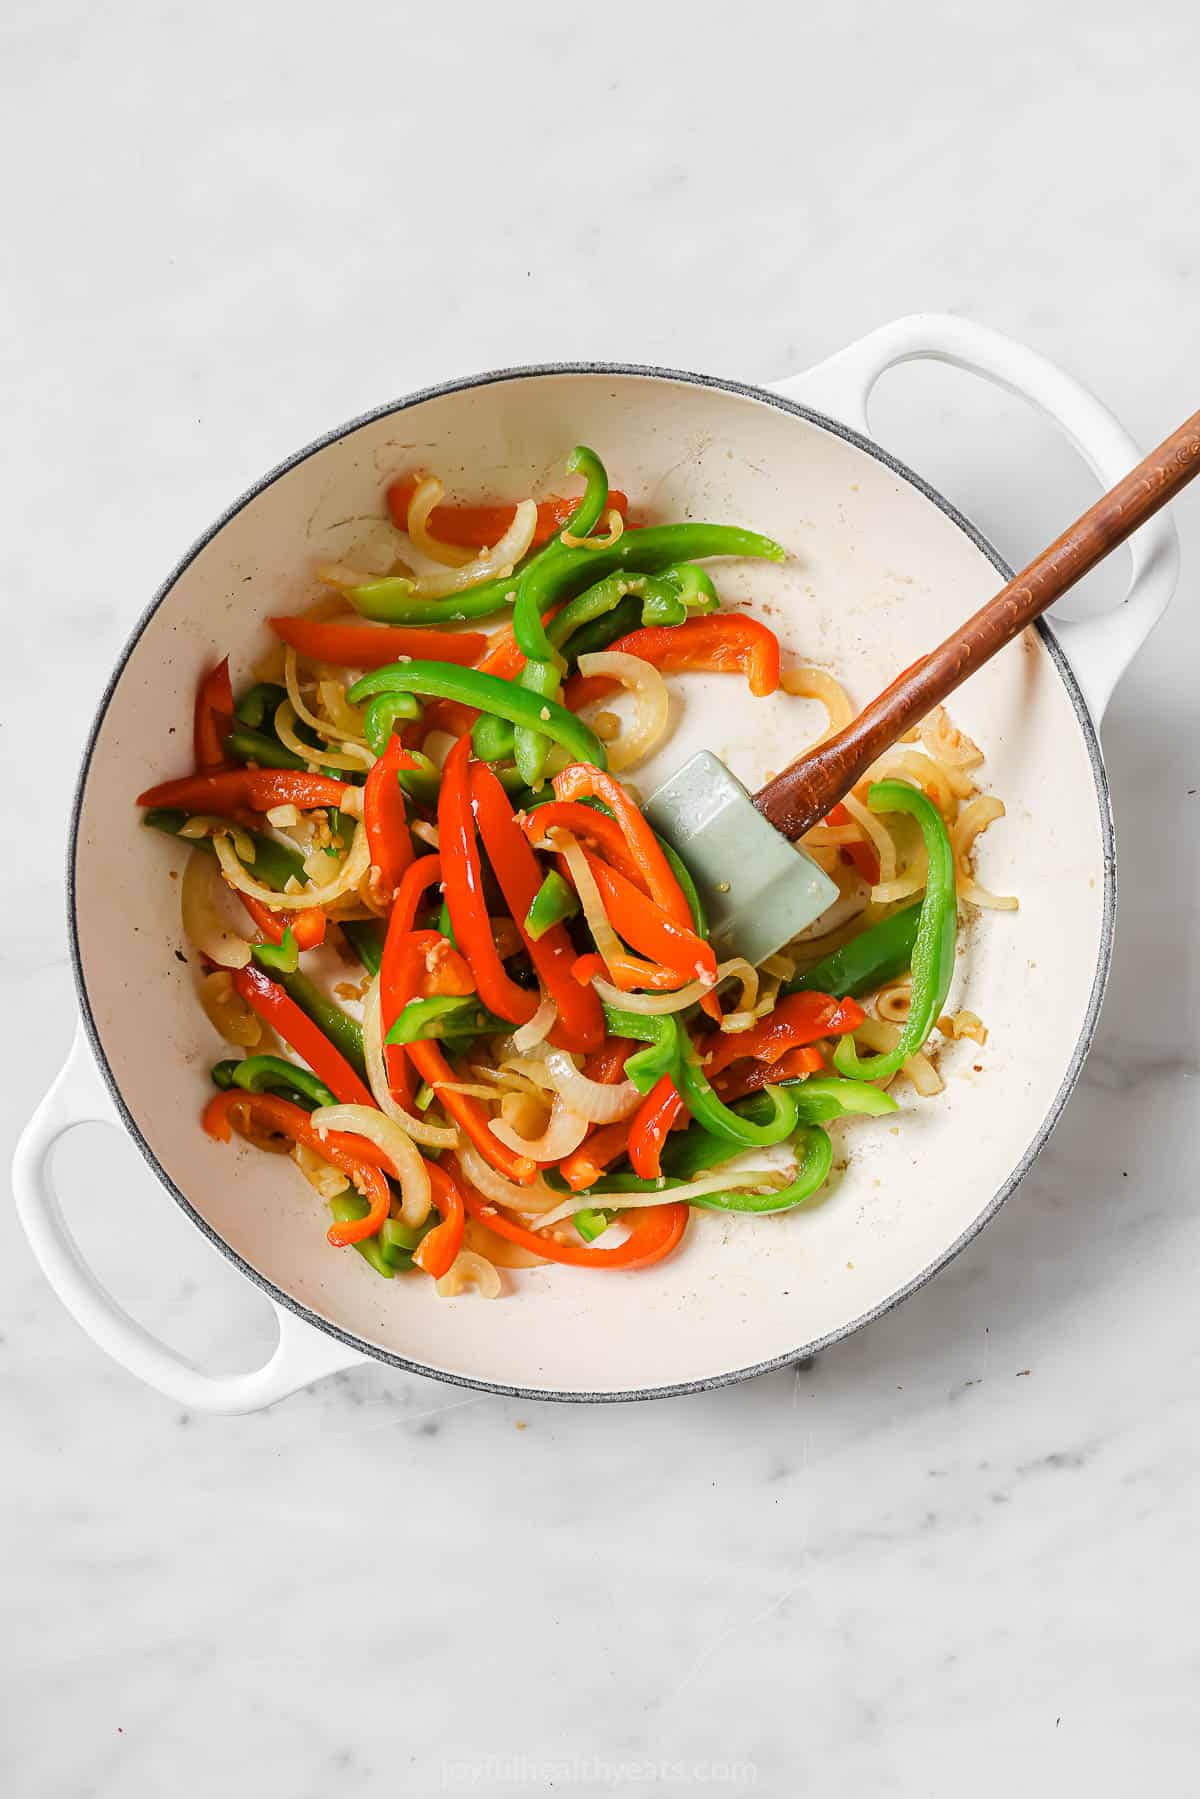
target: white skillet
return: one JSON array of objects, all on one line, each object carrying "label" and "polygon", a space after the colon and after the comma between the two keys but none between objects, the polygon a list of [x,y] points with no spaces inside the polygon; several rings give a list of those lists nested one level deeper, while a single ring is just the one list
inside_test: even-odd
[{"label": "white skillet", "polygon": [[[552,486],[566,446],[591,442],[637,505],[663,517],[743,521],[780,539],[794,555],[785,567],[722,571],[722,592],[751,599],[795,658],[828,664],[860,703],[994,591],[1006,565],[962,516],[866,437],[866,400],[883,370],[911,357],[950,361],[1025,395],[1059,423],[1106,486],[1137,461],[1137,448],[1098,401],[1037,354],[967,321],[926,314],[896,322],[773,391],[663,370],[580,365],[498,372],[416,394],[337,431],[270,474],[189,551],[139,623],[103,698],[83,763],[69,853],[69,923],[82,1023],[66,1067],[23,1133],[13,1167],[19,1212],[44,1273],[83,1328],[132,1373],[192,1409],[248,1411],[368,1356],[469,1385],[542,1397],[607,1400],[653,1396],[732,1381],[825,1346],[878,1315],[930,1277],[989,1219],[1043,1146],[1077,1077],[1093,1032],[1109,963],[1115,898],[1112,822],[1096,726],[1115,683],[1169,600],[1178,567],[1175,528],[1161,514],[1134,539],[1132,583],[1124,603],[1098,620],[1029,632],[954,697],[953,716],[986,750],[986,779],[1009,809],[980,845],[980,879],[1021,899],[1018,913],[990,915],[967,932],[954,994],[987,1021],[989,1043],[948,1045],[940,1059],[947,1091],[921,1101],[905,1086],[896,1121],[854,1121],[839,1137],[849,1163],[822,1207],[771,1221],[697,1215],[680,1253],[656,1268],[622,1276],[549,1267],[507,1276],[503,1301],[438,1300],[429,1281],[380,1281],[357,1255],[328,1247],[323,1206],[287,1162],[210,1142],[198,1125],[218,1044],[172,951],[181,935],[170,845],[137,827],[133,795],[186,767],[187,722],[198,669],[222,650],[243,670],[267,647],[262,618],[289,609],[309,590],[305,570],[345,548],[345,519],[377,510],[385,477],[416,462],[436,467],[449,484],[514,496]],[[55,1141],[76,1123],[98,1119],[126,1125],[166,1188],[209,1239],[276,1302],[281,1339],[268,1364],[249,1376],[215,1377],[195,1369],[136,1325],[96,1281],[70,1241],[46,1166]],[[818,708],[783,696],[755,701],[732,676],[682,680],[679,729],[638,779],[647,792],[693,751],[711,748],[753,789],[821,727]]]}]

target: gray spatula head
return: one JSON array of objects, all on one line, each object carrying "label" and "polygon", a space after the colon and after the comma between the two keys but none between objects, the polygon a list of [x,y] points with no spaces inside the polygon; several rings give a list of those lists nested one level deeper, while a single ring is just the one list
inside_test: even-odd
[{"label": "gray spatula head", "polygon": [[711,940],[720,958],[736,952],[756,966],[810,925],[839,898],[839,890],[828,874],[772,826],[756,808],[750,794],[717,757],[703,750],[684,764],[651,798],[643,810],[650,823],[678,852],[694,878],[709,918]]}]

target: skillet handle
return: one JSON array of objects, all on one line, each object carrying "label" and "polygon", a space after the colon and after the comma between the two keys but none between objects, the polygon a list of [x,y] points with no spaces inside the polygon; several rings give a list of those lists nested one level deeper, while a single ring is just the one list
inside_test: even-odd
[{"label": "skillet handle", "polygon": [[128,1315],[96,1278],[79,1252],[65,1220],[49,1173],[54,1144],[76,1125],[88,1122],[121,1123],[102,1081],[80,1025],[64,1067],[23,1131],[13,1158],[13,1184],[18,1213],[36,1259],[60,1300],[89,1337],[129,1372],[170,1399],[195,1411],[235,1415],[264,1408],[319,1379],[365,1360],[360,1353],[304,1323],[289,1310],[273,1303],[280,1336],[273,1354],[261,1368],[245,1374],[209,1375],[159,1341]]},{"label": "skillet handle", "polygon": [[[1117,420],[1091,392],[1042,355],[990,329],[953,315],[928,313],[904,317],[873,332],[802,374],[772,385],[783,396],[827,413],[869,436],[867,407],[873,389],[885,370],[907,361],[931,359],[973,372],[1035,404],[1059,426],[1106,489],[1111,488],[1141,460],[1141,452]],[[1170,515],[1161,512],[1130,539],[1132,558],[1130,586],[1122,604],[1089,620],[1055,622],[1053,631],[1070,660],[1093,717],[1099,722],[1117,683],[1169,603],[1178,578],[1178,534]]]}]

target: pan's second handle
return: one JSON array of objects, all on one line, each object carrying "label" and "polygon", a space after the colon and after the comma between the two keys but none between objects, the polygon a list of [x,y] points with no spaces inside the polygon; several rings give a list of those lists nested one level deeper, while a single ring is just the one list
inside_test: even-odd
[{"label": "pan's second handle", "polygon": [[[775,385],[778,393],[831,415],[869,436],[867,408],[872,390],[886,369],[906,361],[929,358],[974,372],[1036,404],[1056,422],[1107,489],[1115,485],[1140,459],[1140,451],[1121,425],[1094,395],[1046,358],[997,332],[950,314],[916,314],[888,324],[801,375]],[[1178,537],[1171,516],[1161,512],[1131,538],[1132,563],[1130,585],[1124,602],[1103,615],[1084,621],[1055,623],[1054,631],[1070,660],[1094,718],[1100,719],[1118,680],[1169,603],[1178,576]]]},{"label": "pan's second handle", "polygon": [[97,1278],[80,1253],[64,1219],[51,1176],[50,1162],[55,1143],[76,1125],[89,1122],[120,1123],[114,1105],[101,1080],[81,1027],[64,1067],[21,1135],[13,1160],[13,1184],[18,1212],[35,1257],[60,1300],[94,1342],[134,1375],[169,1398],[193,1410],[214,1413],[244,1413],[262,1408],[319,1379],[364,1360],[362,1353],[305,1323],[288,1309],[274,1304],[280,1336],[274,1352],[262,1367],[245,1374],[215,1375],[204,1372],[158,1340],[127,1314]]}]

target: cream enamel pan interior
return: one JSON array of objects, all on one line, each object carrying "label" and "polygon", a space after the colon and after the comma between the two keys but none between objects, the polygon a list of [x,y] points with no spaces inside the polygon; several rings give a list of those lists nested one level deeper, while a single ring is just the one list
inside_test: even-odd
[{"label": "cream enamel pan interior", "polygon": [[[176,847],[138,826],[132,797],[151,782],[187,771],[192,696],[200,667],[226,649],[243,675],[267,646],[266,615],[291,610],[312,594],[311,566],[346,549],[350,519],[376,513],[387,476],[417,463],[438,468],[450,489],[515,496],[554,488],[567,448],[591,442],[637,507],[653,516],[740,521],[781,539],[791,554],[785,567],[723,565],[718,585],[777,629],[788,657],[829,665],[860,703],[997,589],[1000,562],[959,517],[862,438],[773,394],[660,371],[587,367],[516,371],[415,397],[334,435],[265,480],[189,555],[141,624],[103,705],[81,779],[73,860],[72,925],[82,1006],[94,1053],[127,1124],[178,1203],[278,1301],[329,1334],[316,1343],[346,1362],[363,1352],[455,1380],[558,1397],[623,1398],[728,1380],[829,1342],[879,1312],[931,1274],[989,1217],[1042,1144],[1073,1082],[1093,1027],[1107,964],[1114,890],[1110,815],[1095,732],[1065,659],[1050,637],[1031,632],[954,697],[952,715],[986,750],[986,778],[1009,812],[983,839],[978,864],[985,885],[1020,896],[1019,912],[990,914],[964,932],[954,995],[987,1022],[988,1045],[946,1045],[940,1058],[947,1091],[930,1102],[902,1083],[898,1118],[834,1127],[839,1173],[818,1209],[769,1220],[695,1213],[681,1251],[658,1267],[626,1276],[547,1268],[506,1275],[502,1301],[439,1300],[428,1280],[380,1281],[357,1255],[327,1246],[325,1209],[287,1161],[210,1142],[198,1124],[211,1062],[223,1051],[194,998],[192,969],[181,965]],[[676,677],[678,729],[637,781],[644,793],[696,748],[713,748],[753,788],[822,728],[820,708],[783,695],[755,701],[736,677]]]}]

